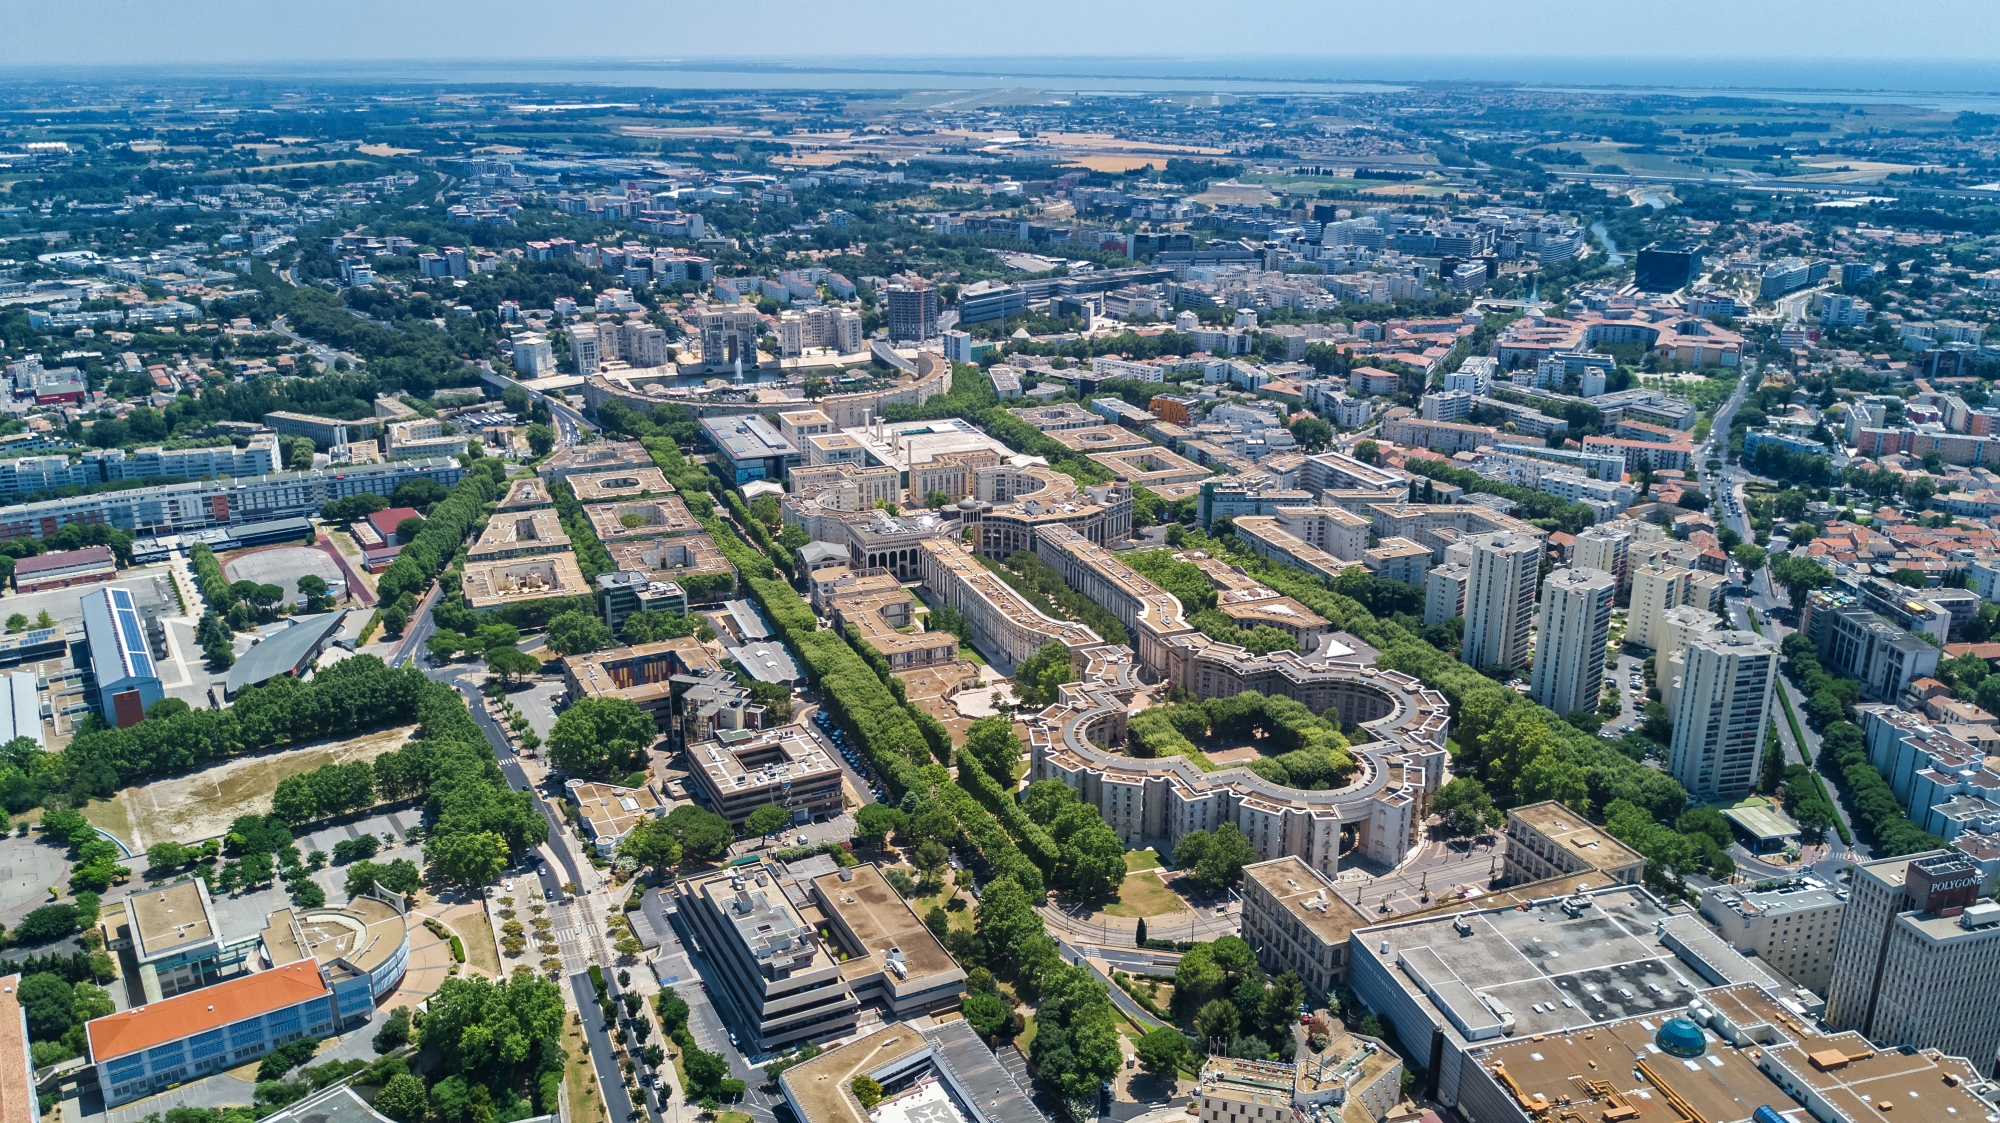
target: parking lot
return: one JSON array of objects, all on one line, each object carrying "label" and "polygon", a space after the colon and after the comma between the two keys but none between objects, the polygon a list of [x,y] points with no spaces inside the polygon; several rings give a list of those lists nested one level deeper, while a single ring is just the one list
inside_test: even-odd
[{"label": "parking lot", "polygon": [[835,721],[823,710],[814,707],[806,726],[814,736],[830,749],[839,760],[854,789],[863,796],[864,803],[885,801],[889,798],[885,787]]},{"label": "parking lot", "polygon": [[69,865],[64,847],[42,842],[37,834],[20,837],[10,834],[0,841],[0,922],[11,928],[36,907],[50,903],[49,887],[66,884]]}]

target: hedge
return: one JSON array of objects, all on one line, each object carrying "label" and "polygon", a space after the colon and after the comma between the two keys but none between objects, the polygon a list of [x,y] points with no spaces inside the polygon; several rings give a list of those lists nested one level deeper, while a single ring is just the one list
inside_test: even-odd
[{"label": "hedge", "polygon": [[228,583],[210,547],[204,543],[197,542],[192,545],[189,552],[190,562],[200,593],[207,602],[209,609],[218,615],[224,615],[231,606],[232,600],[228,593]]},{"label": "hedge", "polygon": [[450,945],[456,962],[463,964],[466,960],[466,954],[460,937],[453,935],[450,939]]},{"label": "hedge", "polygon": [[771,537],[767,528],[751,514],[737,490],[723,491],[723,497],[736,521],[751,534],[756,544],[771,560],[775,565],[789,577],[797,577],[796,569],[787,551],[783,550]]},{"label": "hedge", "polygon": [[[921,728],[864,661],[835,633],[817,631],[818,617],[788,584],[777,579],[769,556],[746,543],[712,513],[701,520],[726,557],[738,568],[742,583],[792,649],[823,696],[825,708],[854,735],[856,743],[893,794],[900,796],[915,785],[913,770],[930,761],[932,753]],[[678,452],[669,458],[670,442],[650,442],[647,449],[665,474],[686,473],[685,466],[676,466]]]},{"label": "hedge", "polygon": [[377,583],[379,604],[392,604],[405,593],[414,593],[423,588],[450,562],[497,493],[497,486],[488,472],[476,468],[467,472],[444,499],[433,506],[421,531],[401,551]]},{"label": "hedge", "polygon": [[[741,572],[743,583],[807,670],[823,697],[823,706],[853,735],[860,750],[895,796],[917,790],[954,815],[966,845],[977,852],[990,877],[1011,876],[1032,895],[1039,896],[1044,888],[1043,868],[1021,851],[998,817],[952,781],[950,773],[937,760],[949,759],[951,735],[935,718],[901,704],[883,680],[839,633],[818,630],[818,617],[789,584],[776,578],[770,556],[742,541],[728,526],[711,515],[702,520],[724,554]],[[646,446],[663,473],[687,472],[684,463],[668,441]],[[1052,840],[1015,807],[1015,816],[1036,834],[1019,833],[1045,857],[1057,852]],[[1003,804],[1013,804],[995,789]]]},{"label": "hedge", "polygon": [[958,783],[999,820],[1018,842],[1024,853],[1046,873],[1052,873],[1060,859],[1060,848],[1044,828],[1032,820],[1020,803],[1007,792],[981,766],[969,761],[958,770]]}]

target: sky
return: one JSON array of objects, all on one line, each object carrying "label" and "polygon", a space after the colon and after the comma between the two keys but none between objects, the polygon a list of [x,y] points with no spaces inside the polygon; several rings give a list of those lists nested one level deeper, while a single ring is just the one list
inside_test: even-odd
[{"label": "sky", "polygon": [[[1325,76],[1469,78],[1532,74],[1537,61],[1688,59],[1709,66],[1736,59],[1825,64],[1823,86],[1847,86],[1840,60],[1908,60],[1909,69],[1876,66],[1870,79],[1906,74],[1910,88],[1925,88],[1926,63],[1947,62],[2000,73],[2000,3],[1949,0],[1674,0],[1651,4],[1472,0],[1262,0],[1242,5],[1203,0],[1017,0],[987,6],[923,0],[765,0],[733,5],[649,1],[605,7],[531,0],[85,0],[0,0],[0,68],[161,66],[186,71],[206,64],[279,70],[285,62],[448,60],[760,58],[884,67],[905,59],[1150,59],[1167,68],[1286,56],[1324,66]],[[1425,71],[1396,75],[1383,66]]]}]

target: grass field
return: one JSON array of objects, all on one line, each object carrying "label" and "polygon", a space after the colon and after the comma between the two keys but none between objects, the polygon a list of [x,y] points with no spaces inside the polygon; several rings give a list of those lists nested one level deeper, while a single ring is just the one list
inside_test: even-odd
[{"label": "grass field", "polygon": [[[571,1026],[567,1030],[564,1046],[565,1055],[564,1094],[568,1101],[570,1123],[604,1123],[606,1116],[603,1100],[597,1093],[595,1077],[579,1027]],[[674,1063],[678,1073],[681,1064],[677,1058]]]},{"label": "grass field", "polygon": [[1109,915],[1132,918],[1149,917],[1186,909],[1181,899],[1167,888],[1157,875],[1150,872],[1129,873],[1115,898],[1099,910]]},{"label": "grass field", "polygon": [[[273,751],[229,760],[191,774],[163,779],[119,792],[112,802],[122,804],[127,833],[120,834],[137,852],[166,839],[190,844],[223,834],[234,819],[242,814],[268,814],[277,783],[290,776],[310,771],[326,764],[371,760],[406,743],[415,725],[380,730],[344,741],[322,743],[284,751]],[[95,803],[85,818],[113,833],[120,833],[107,821],[115,816]]]},{"label": "grass field", "polygon": [[499,954],[492,932],[491,925],[481,917],[478,923],[464,924],[454,929],[460,937],[466,952],[468,967],[494,978],[502,977]]},{"label": "grass field", "polygon": [[968,907],[956,910],[949,909],[948,903],[956,894],[956,888],[949,888],[944,892],[935,896],[911,898],[910,903],[918,918],[922,919],[931,907],[940,907],[945,909],[951,930],[970,930],[973,926],[973,916],[969,901]]},{"label": "grass field", "polygon": [[129,845],[134,845],[129,809],[121,794],[107,800],[93,800],[80,811],[88,823],[123,840]]},{"label": "grass field", "polygon": [[1155,849],[1127,851],[1125,855],[1126,866],[1128,871],[1133,872],[1161,868],[1163,864],[1161,857]]}]

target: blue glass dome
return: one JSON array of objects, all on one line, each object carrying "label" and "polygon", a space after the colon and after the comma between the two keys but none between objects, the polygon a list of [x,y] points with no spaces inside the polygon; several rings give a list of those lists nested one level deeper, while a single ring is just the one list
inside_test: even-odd
[{"label": "blue glass dome", "polygon": [[1706,1047],[1705,1037],[1701,1029],[1693,1022],[1685,1018],[1677,1017],[1667,1021],[1656,1033],[1656,1044],[1665,1052],[1676,1057],[1693,1058],[1703,1055]]}]

